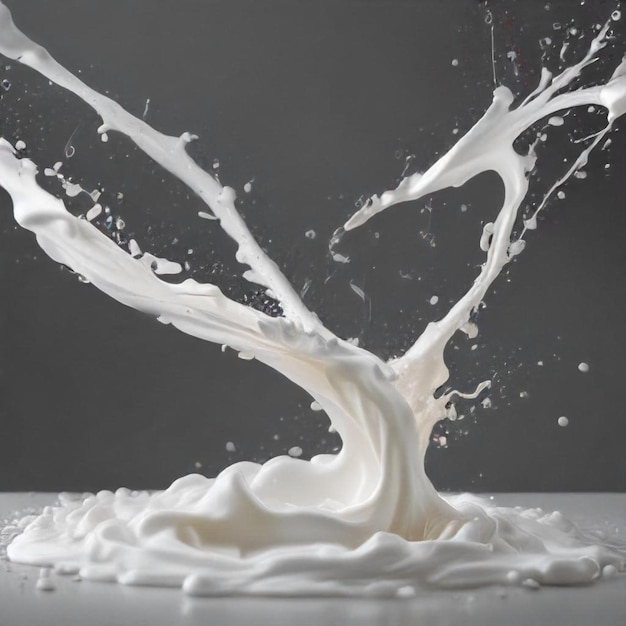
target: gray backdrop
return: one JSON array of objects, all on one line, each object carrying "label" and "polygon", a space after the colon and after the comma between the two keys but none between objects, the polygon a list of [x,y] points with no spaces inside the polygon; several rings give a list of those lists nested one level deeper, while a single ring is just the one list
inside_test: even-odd
[{"label": "gray backdrop", "polygon": [[[397,354],[470,283],[482,258],[477,245],[482,223],[494,217],[503,193],[495,176],[483,175],[463,187],[390,211],[346,239],[340,250],[354,259],[350,265],[334,264],[327,255],[327,240],[363,197],[394,185],[404,168],[422,170],[454,142],[453,128],[465,132],[489,105],[493,86],[489,13],[493,16],[496,77],[518,93],[528,93],[537,82],[545,36],[554,39],[545,61],[556,69],[561,41],[569,40],[568,59],[578,58],[588,43],[588,26],[604,20],[617,5],[610,1],[478,2],[467,0],[304,1],[300,0],[5,0],[19,25],[67,67],[141,117],[150,98],[146,121],[166,133],[196,132],[201,139],[192,149],[200,164],[218,171],[221,181],[240,190],[241,210],[252,230],[300,290],[308,284],[305,300],[339,335],[355,337],[382,356]],[[116,487],[159,488],[191,470],[213,474],[235,459],[264,460],[299,444],[306,457],[341,445],[301,391],[258,363],[242,361],[113,302],[43,256],[30,234],[16,228],[5,193],[1,195],[0,244],[2,299],[0,314],[0,490],[91,490]],[[459,407],[466,419],[440,425],[439,433],[447,432],[448,447],[429,449],[426,468],[438,488],[479,490],[624,490],[626,483],[625,427],[622,403],[626,312],[625,181],[626,127],[608,149],[591,157],[586,180],[574,180],[565,187],[566,198],[552,202],[522,255],[498,281],[479,317],[481,333],[475,343],[461,337],[448,351],[453,385],[467,389],[488,376],[494,378],[491,409],[474,402]],[[254,288],[237,278],[232,245],[213,223],[195,218],[201,203],[118,135],[103,144],[97,138],[98,117],[85,105],[27,69],[5,61],[0,72],[10,83],[0,102],[2,136],[27,142],[27,154],[43,167],[62,160],[65,174],[104,191],[103,200],[127,222],[124,232],[155,253],[190,262],[189,276],[218,283],[227,294],[263,307]],[[564,128],[554,129],[534,193],[565,168],[564,158],[572,158],[568,132],[579,138],[599,128],[601,117],[582,111],[570,115]],[[89,205],[79,198],[70,204],[74,213],[84,212]],[[624,44],[624,19],[616,24],[617,41]],[[351,281],[367,293],[365,304],[350,287]],[[241,193],[244,182],[254,179],[251,194]],[[561,414],[571,421],[566,429],[556,425]],[[588,374],[577,371],[581,360],[591,365]],[[71,160],[63,156],[68,144],[76,150]],[[611,64],[622,54],[610,49]],[[592,72],[607,75],[600,63]]]}]

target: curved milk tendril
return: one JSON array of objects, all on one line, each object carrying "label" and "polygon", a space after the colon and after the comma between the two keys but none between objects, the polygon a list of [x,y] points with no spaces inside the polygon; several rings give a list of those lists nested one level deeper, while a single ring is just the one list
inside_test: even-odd
[{"label": "curved milk tendril", "polygon": [[[267,289],[282,305],[285,317],[273,318],[226,298],[216,286],[189,280],[174,285],[160,280],[151,266],[125,251],[87,221],[72,216],[61,201],[36,183],[37,165],[19,155],[5,139],[0,140],[0,184],[11,196],[17,223],[34,233],[41,248],[55,261],[65,264],[109,296],[196,337],[229,346],[276,369],[309,392],[340,434],[344,445],[338,454],[319,455],[308,461],[282,456],[261,464],[237,462],[212,479],[193,474],[175,481],[167,490],[152,494],[121,489],[80,498],[61,495],[59,504],[24,522],[25,529],[8,547],[8,556],[15,561],[54,567],[61,573],[79,572],[82,578],[124,583],[180,586],[189,594],[404,594],[421,586],[455,587],[499,583],[573,584],[594,580],[604,568],[625,569],[622,555],[610,548],[595,545],[559,514],[496,507],[471,495],[441,498],[424,473],[423,458],[433,424],[450,413],[454,397],[474,397],[490,383],[486,380],[472,393],[451,392],[435,398],[435,391],[449,379],[443,355],[448,340],[459,330],[476,335],[469,318],[502,268],[523,249],[523,240],[511,241],[512,229],[536,158],[532,146],[525,156],[512,149],[515,138],[538,121],[574,106],[597,104],[607,110],[607,126],[597,137],[606,135],[615,119],[626,112],[626,63],[620,64],[606,84],[562,92],[605,47],[609,25],[596,36],[583,60],[554,77],[544,70],[540,86],[517,107],[507,87],[497,87],[491,106],[470,131],[426,172],[404,178],[397,188],[372,198],[337,232],[330,245],[383,210],[451,186],[459,186],[483,171],[494,170],[504,182],[505,198],[500,212],[484,233],[485,262],[472,286],[441,320],[431,323],[406,354],[387,363],[327,330],[302,302],[281,272],[256,243],[236,210],[236,193],[197,166],[184,147],[196,137],[186,132],[180,138],[163,135],[80,81],[16,28],[7,9],[0,3],[0,53],[30,67],[86,101],[102,118],[101,134],[119,132],[192,189],[205,202],[210,213],[238,245],[237,259],[249,268],[243,276]],[[596,138],[557,185],[574,173],[600,139]]]}]

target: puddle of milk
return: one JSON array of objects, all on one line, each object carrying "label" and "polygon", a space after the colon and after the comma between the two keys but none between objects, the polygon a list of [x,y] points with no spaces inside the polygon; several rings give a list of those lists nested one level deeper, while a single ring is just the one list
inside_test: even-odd
[{"label": "puddle of milk", "polygon": [[[494,221],[486,225],[479,244],[486,256],[474,283],[440,320],[431,323],[404,355],[387,362],[326,329],[252,237],[236,208],[237,193],[197,166],[185,150],[195,136],[167,137],[80,81],[15,27],[6,8],[0,3],[0,53],[30,67],[84,100],[101,116],[100,136],[122,133],[206,202],[201,218],[215,218],[237,245],[237,260],[247,268],[243,275],[281,303],[284,317],[271,317],[227,298],[216,286],[189,279],[177,285],[162,281],[158,275],[179,271],[176,265],[133,246],[128,253],[86,220],[71,216],[62,201],[40,187],[35,177],[39,167],[4,139],[0,140],[0,184],[12,197],[16,222],[34,233],[43,251],[119,302],[148,313],[190,335],[234,348],[245,359],[255,358],[280,372],[307,391],[325,412],[344,443],[340,452],[302,460],[296,454],[275,458],[264,464],[237,462],[212,479],[197,475],[184,476],[162,492],[105,491],[85,498],[61,497],[60,504],[22,522],[25,530],[7,547],[10,559],[80,575],[82,579],[180,587],[189,594],[374,594],[407,596],[424,587],[453,587],[495,584],[579,584],[601,578],[602,572],[624,570],[624,556],[611,547],[595,545],[558,513],[497,507],[469,494],[442,498],[424,473],[423,458],[434,423],[453,414],[456,397],[475,397],[490,383],[486,380],[474,390],[434,393],[449,379],[443,349],[459,330],[473,337],[478,330],[469,319],[507,262],[524,251],[525,238],[546,202],[539,202],[521,235],[512,240],[513,225],[528,191],[528,177],[535,164],[534,143],[524,155],[512,147],[519,134],[542,119],[556,121],[570,107],[594,105],[606,109],[606,125],[580,153],[578,159],[548,193],[582,168],[592,150],[608,136],[613,121],[626,112],[626,63],[622,62],[603,84],[566,90],[585,68],[602,55],[612,20],[599,29],[588,51],[579,62],[553,77],[544,71],[540,85],[519,105],[505,86],[496,88],[491,106],[469,132],[425,172],[408,176],[395,188],[371,198],[333,236],[329,249],[339,262],[348,261],[338,250],[342,237],[389,207],[462,184],[484,171],[495,171],[505,186],[504,202]],[[63,185],[68,195],[84,192],[74,184]],[[351,285],[356,296],[366,298],[361,286]]]}]

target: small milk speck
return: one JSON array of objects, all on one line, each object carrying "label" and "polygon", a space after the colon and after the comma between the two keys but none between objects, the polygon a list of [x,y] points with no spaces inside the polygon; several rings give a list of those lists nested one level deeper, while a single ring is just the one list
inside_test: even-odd
[{"label": "small milk speck", "polygon": [[528,578],[521,582],[522,586],[523,586],[529,589],[533,590],[537,590],[541,587],[540,586],[539,582],[537,580],[530,578]]},{"label": "small milk speck", "polygon": [[609,579],[615,577],[617,573],[617,569],[614,565],[610,564],[605,566],[602,570],[602,577],[606,579]]},{"label": "small milk speck", "polygon": [[557,421],[558,425],[562,427],[566,427],[569,423],[568,417],[562,416],[560,417],[559,417]]},{"label": "small milk speck", "polygon": [[513,570],[510,570],[506,575],[506,581],[510,584],[518,584],[520,580],[520,575],[517,571]]},{"label": "small milk speck", "polygon": [[589,367],[588,363],[584,362],[580,362],[578,366],[578,370],[583,373],[587,373],[589,371]]},{"label": "small milk speck", "polygon": [[416,594],[416,589],[412,586],[408,585],[399,588],[396,592],[396,596],[399,598],[413,598]]}]

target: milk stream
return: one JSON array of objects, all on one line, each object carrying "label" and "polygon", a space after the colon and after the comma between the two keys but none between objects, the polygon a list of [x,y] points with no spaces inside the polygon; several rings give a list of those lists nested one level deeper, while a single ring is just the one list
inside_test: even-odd
[{"label": "milk stream", "polygon": [[344,442],[340,452],[303,460],[284,455],[261,465],[239,461],[211,480],[200,475],[184,476],[162,492],[107,491],[81,498],[61,495],[59,504],[23,521],[24,530],[7,548],[11,560],[80,575],[82,579],[116,581],[123,584],[173,586],[195,595],[246,594],[371,594],[408,596],[428,587],[448,588],[494,584],[581,584],[625,569],[624,555],[609,546],[595,545],[558,513],[502,508],[470,495],[440,497],[424,473],[423,459],[433,424],[452,413],[455,397],[475,397],[489,382],[470,392],[452,391],[435,398],[435,391],[449,379],[443,350],[455,332],[477,333],[469,318],[505,265],[524,249],[524,234],[512,242],[512,231],[536,159],[533,146],[521,156],[512,143],[526,128],[574,107],[592,105],[606,109],[606,125],[554,188],[578,171],[618,117],[626,113],[626,62],[619,63],[607,83],[567,90],[583,69],[602,56],[612,21],[599,30],[584,58],[555,77],[544,70],[539,86],[518,106],[507,87],[495,88],[492,105],[468,133],[424,173],[408,176],[395,188],[372,198],[332,237],[332,254],[342,236],[388,208],[464,182],[489,169],[503,180],[505,195],[502,208],[483,233],[484,263],[473,284],[443,318],[431,324],[405,354],[386,363],[324,327],[253,238],[236,210],[236,193],[197,166],[185,150],[194,135],[165,136],[79,80],[15,27],[8,10],[0,3],[0,53],[36,71],[81,98],[101,116],[100,134],[122,133],[159,164],[183,182],[207,204],[203,217],[216,219],[237,245],[237,259],[247,267],[244,278],[262,286],[283,305],[284,317],[273,318],[226,298],[216,286],[185,279],[181,284],[165,283],[156,273],[175,271],[169,263],[135,249],[130,255],[88,221],[71,216],[62,201],[37,185],[37,164],[21,156],[7,140],[0,139],[0,184],[12,197],[16,222],[34,233],[42,250],[109,296],[200,339],[229,346],[276,369],[307,391],[324,411]]}]

